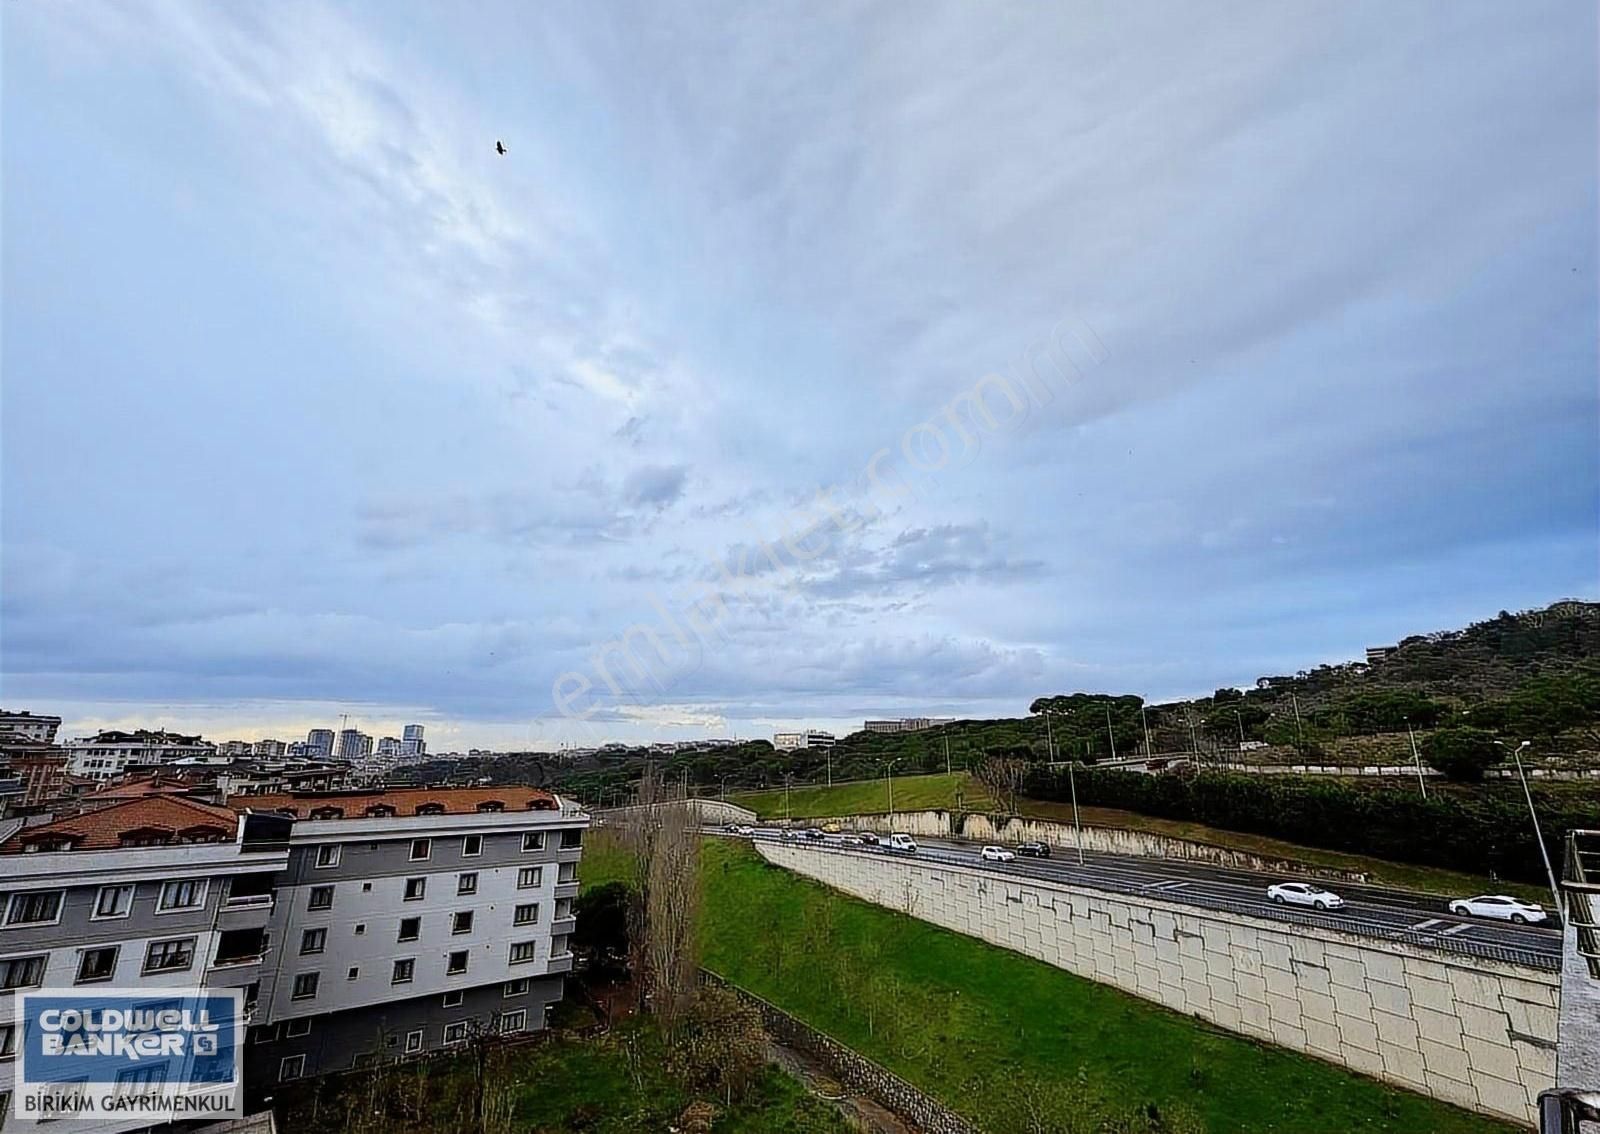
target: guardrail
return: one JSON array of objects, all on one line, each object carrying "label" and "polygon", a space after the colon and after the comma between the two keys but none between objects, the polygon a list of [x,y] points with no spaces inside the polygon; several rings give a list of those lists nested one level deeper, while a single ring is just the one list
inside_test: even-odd
[{"label": "guardrail", "polygon": [[1372,938],[1390,940],[1442,952],[1467,955],[1545,971],[1560,972],[1562,962],[1559,954],[1423,933],[1407,929],[1383,927],[1330,914],[1311,914],[1276,906],[1265,906],[1201,894],[1176,891],[1153,892],[1139,885],[1100,878],[1067,880],[1030,873],[1014,864],[985,863],[981,868],[971,861],[924,852],[913,854],[869,846],[843,846],[808,840],[788,840],[785,845],[826,852],[913,860],[967,868],[1033,882],[1055,883],[1148,900],[1154,898],[1167,902]]}]

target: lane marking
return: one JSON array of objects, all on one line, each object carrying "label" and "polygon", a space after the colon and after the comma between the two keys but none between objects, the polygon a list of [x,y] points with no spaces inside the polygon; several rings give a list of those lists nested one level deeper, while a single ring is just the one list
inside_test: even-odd
[{"label": "lane marking", "polygon": [[1446,936],[1459,934],[1477,927],[1471,924],[1457,924],[1441,931],[1441,936]]},{"label": "lane marking", "polygon": [[1443,924],[1443,920],[1438,918],[1432,918],[1408,927],[1410,931],[1424,930],[1438,925]]}]

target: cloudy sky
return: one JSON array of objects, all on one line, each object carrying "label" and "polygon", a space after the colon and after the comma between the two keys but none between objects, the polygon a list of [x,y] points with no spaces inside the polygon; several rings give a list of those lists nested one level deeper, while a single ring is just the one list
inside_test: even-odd
[{"label": "cloudy sky", "polygon": [[1041,693],[1082,689],[1177,697],[1359,654],[1364,646],[1566,597],[1595,597],[1597,562],[1596,8],[1590,3],[1396,3],[1283,5],[487,4],[75,3],[8,3],[3,10],[3,693],[6,706],[62,713],[70,735],[111,723],[186,726],[216,737],[293,736],[342,714],[380,734],[419,719],[437,748],[769,732],[793,723],[858,727],[862,716],[1016,714]]}]

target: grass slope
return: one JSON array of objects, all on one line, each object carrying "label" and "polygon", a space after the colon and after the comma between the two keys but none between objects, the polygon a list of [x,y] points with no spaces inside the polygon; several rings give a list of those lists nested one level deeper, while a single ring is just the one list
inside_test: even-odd
[{"label": "grass slope", "polygon": [[[1295,1054],[1255,1044],[1044,964],[845,896],[768,865],[743,844],[706,841],[703,951],[705,964],[893,1069],[999,1134],[1038,1128],[1069,1132],[1120,1129],[1296,1134],[1379,1131],[1461,1134],[1515,1129]],[[1153,1104],[1170,1126],[1114,1126]]]}]

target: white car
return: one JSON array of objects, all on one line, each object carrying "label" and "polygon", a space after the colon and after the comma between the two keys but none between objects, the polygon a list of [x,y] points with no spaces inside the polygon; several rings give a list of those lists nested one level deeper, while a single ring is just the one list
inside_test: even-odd
[{"label": "white car", "polygon": [[993,845],[988,845],[981,848],[980,855],[983,860],[1001,862],[1010,862],[1015,860],[1015,853],[1008,849]]},{"label": "white car", "polygon": [[1308,883],[1292,882],[1270,885],[1267,890],[1268,897],[1276,903],[1311,906],[1321,910],[1340,908],[1345,904],[1339,895]]},{"label": "white car", "polygon": [[917,843],[909,834],[895,833],[890,835],[883,845],[887,850],[909,853],[915,853],[918,849]]},{"label": "white car", "polygon": [[1486,895],[1451,901],[1448,908],[1452,914],[1506,920],[1519,924],[1538,923],[1547,920],[1547,914],[1539,905],[1506,895]]},{"label": "white car", "polygon": [[734,833],[739,836],[749,837],[754,835],[754,829],[748,825],[739,825],[734,828]]}]

